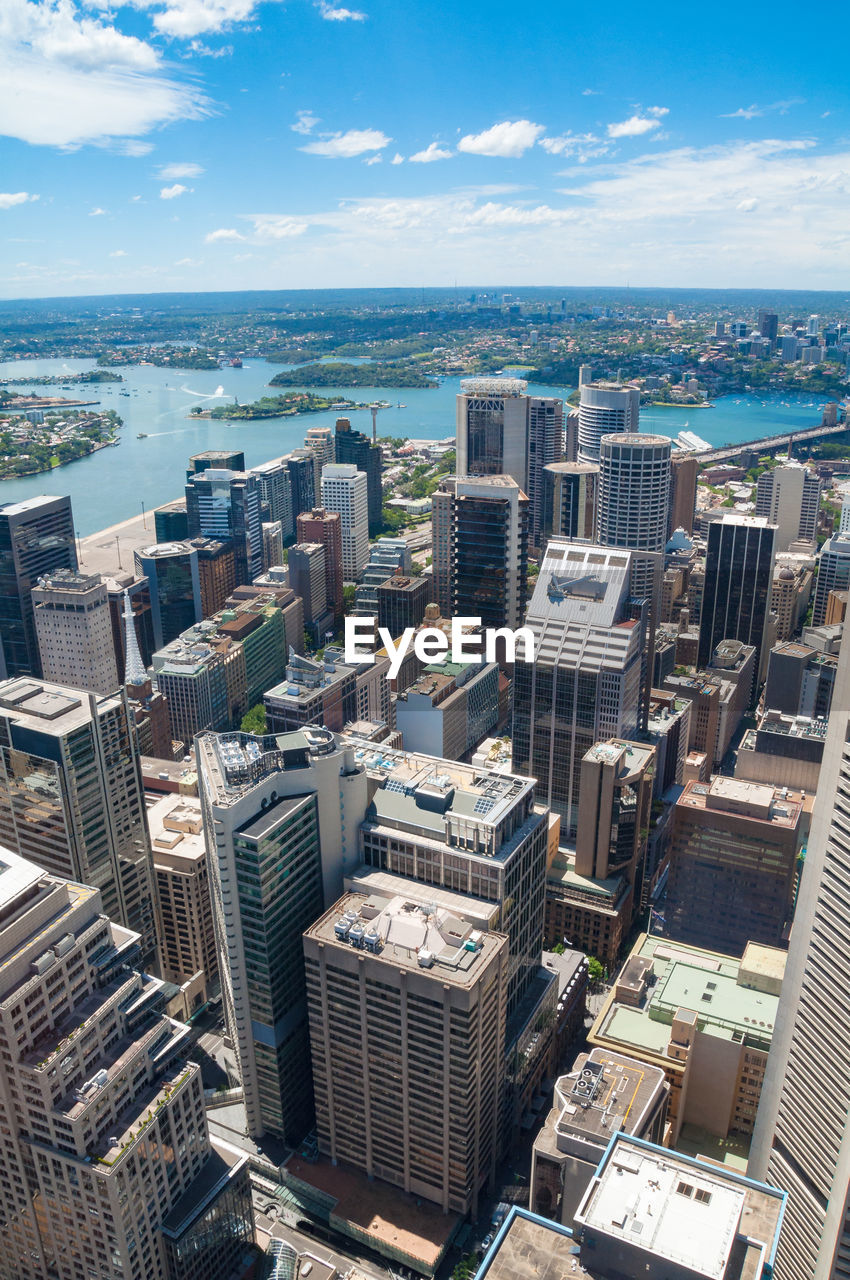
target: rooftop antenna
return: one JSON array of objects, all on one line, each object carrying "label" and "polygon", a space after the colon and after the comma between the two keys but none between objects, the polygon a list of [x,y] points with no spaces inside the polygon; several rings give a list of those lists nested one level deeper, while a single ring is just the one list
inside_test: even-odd
[{"label": "rooftop antenna", "polygon": [[373,445],[377,444],[377,418],[378,408],[377,404],[370,405],[372,417],[372,441]]},{"label": "rooftop antenna", "polygon": [[146,683],[147,677],[145,667],[140,652],[135,625],[135,620],[129,590],[125,590],[123,615],[125,628],[125,667],[124,684],[141,685]]}]

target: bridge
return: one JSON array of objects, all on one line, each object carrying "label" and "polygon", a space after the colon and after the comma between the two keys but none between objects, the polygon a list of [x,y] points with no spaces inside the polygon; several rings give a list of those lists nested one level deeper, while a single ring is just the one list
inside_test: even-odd
[{"label": "bridge", "polygon": [[813,441],[850,432],[850,422],[845,421],[834,425],[818,425],[813,427],[712,449],[694,454],[701,464],[733,460],[743,453],[751,451],[758,454],[771,453],[780,449],[807,441]]}]

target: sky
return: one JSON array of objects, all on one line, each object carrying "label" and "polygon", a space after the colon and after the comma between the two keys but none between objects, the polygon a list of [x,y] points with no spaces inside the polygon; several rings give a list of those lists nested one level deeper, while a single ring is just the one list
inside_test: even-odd
[{"label": "sky", "polygon": [[565,0],[522,6],[494,0],[154,0],[0,0],[0,297],[16,298],[128,292],[390,286],[584,285],[842,289],[850,287],[850,92],[844,59],[850,16],[835,0],[813,13],[783,0],[720,7]]}]

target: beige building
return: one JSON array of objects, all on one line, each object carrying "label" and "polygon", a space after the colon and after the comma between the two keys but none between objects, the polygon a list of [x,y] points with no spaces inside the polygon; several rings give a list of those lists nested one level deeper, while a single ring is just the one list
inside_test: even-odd
[{"label": "beige building", "polygon": [[76,573],[66,569],[40,579],[32,591],[33,613],[43,676],[47,680],[105,695],[116,693],[119,683],[107,587],[101,576]]},{"label": "beige building", "polygon": [[319,1149],[325,1155],[439,1205],[444,1212],[477,1213],[481,1192],[493,1189],[501,1139],[509,939],[504,934],[479,931],[451,909],[464,907],[460,896],[450,907],[427,906],[399,895],[389,898],[348,893],[303,934]]},{"label": "beige building", "polygon": [[786,956],[784,951],[750,944],[741,959],[642,934],[613,986],[588,1036],[590,1045],[617,1052],[663,1070],[670,1085],[670,1142],[676,1144],[686,1124],[723,1139],[730,1134],[749,1136],[752,1132],[774,1026]]},{"label": "beige building", "polygon": [[167,795],[148,808],[147,815],[160,911],[160,955],[163,977],[184,989],[184,1002],[187,1016],[206,1000],[218,977],[218,966],[200,801],[193,797]]}]

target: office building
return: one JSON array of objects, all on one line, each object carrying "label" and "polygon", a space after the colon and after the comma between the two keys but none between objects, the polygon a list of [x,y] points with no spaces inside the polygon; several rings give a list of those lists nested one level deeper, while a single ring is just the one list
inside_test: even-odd
[{"label": "office building", "polygon": [[812,624],[817,627],[825,624],[828,599],[831,592],[850,588],[850,534],[838,533],[829,538],[822,547],[819,561],[812,615]]},{"label": "office building", "polygon": [[263,553],[263,562],[264,572],[268,572],[271,568],[281,565],[284,559],[284,542],[280,520],[262,523]]},{"label": "office building", "polygon": [[765,708],[793,716],[801,716],[816,720],[825,720],[829,715],[834,693],[838,659],[835,653],[818,651],[810,646],[799,642],[789,642],[774,646],[769,655],[764,695]]},{"label": "office building", "polygon": [[530,1205],[535,1212],[569,1226],[590,1181],[615,1133],[627,1133],[655,1144],[663,1144],[670,1090],[663,1071],[620,1054],[596,1048],[578,1055],[570,1071],[555,1083],[553,1105],[533,1144],[530,1180]]},{"label": "office building", "polygon": [[[83,1276],[104,1280],[162,1280],[177,1275],[199,1280],[204,1273],[191,1268],[173,1271],[160,1227],[185,1197],[207,1190],[210,1215],[206,1248],[226,1272],[253,1237],[249,1201],[239,1230],[206,1182],[221,1157],[209,1142],[200,1067],[180,1060],[189,1031],[162,1015],[163,983],[129,967],[138,955],[138,935],[108,920],[96,888],[68,882],[11,853],[0,851],[0,1033],[4,1062],[0,1091],[0,1116],[4,1137],[0,1231],[0,1276],[5,1280],[80,1280]],[[247,1156],[236,1157],[219,1191],[247,1190]]]},{"label": "office building", "polygon": [[546,509],[545,501],[546,485],[544,475],[546,466],[562,461],[564,450],[564,432],[563,401],[552,398],[528,397],[528,458],[526,482],[522,487],[529,498],[529,538],[532,546],[540,548]]},{"label": "office building", "polygon": [[648,738],[656,750],[654,788],[656,797],[660,798],[672,785],[682,785],[685,759],[689,751],[690,719],[692,712],[692,704],[687,698],[678,696],[665,690],[653,688],[651,695],[648,722]]},{"label": "office building", "polygon": [[[784,557],[775,564],[771,595],[771,611],[776,617],[776,636],[778,641],[789,641],[797,634],[806,615],[812,593],[814,574],[814,561],[805,561],[797,564],[786,563],[790,557]],[[828,618],[829,603],[825,620],[833,620]]]},{"label": "office building", "polygon": [[318,472],[317,487],[320,482],[322,466],[335,461],[335,431],[328,427],[313,426],[308,428],[304,441],[304,448],[312,452],[315,458]]},{"label": "office building", "polygon": [[316,455],[309,449],[296,449],[286,456],[284,460],[289,471],[292,495],[292,510],[296,520],[301,513],[309,511],[317,505],[319,493],[316,482]]},{"label": "office building", "polygon": [[134,553],[136,574],[147,579],[154,648],[159,649],[168,644],[189,627],[201,621],[203,616],[200,583],[198,550],[186,542],[151,545]]},{"label": "office building", "polygon": [[527,599],[528,499],[509,475],[493,475],[465,478],[459,475],[445,478],[433,495],[432,520],[434,592],[443,617],[470,616],[481,618],[483,627],[514,629],[522,625]]},{"label": "office building", "polygon": [[155,509],[154,518],[155,539],[157,543],[177,541],[185,541],[188,537],[188,520],[185,499],[179,499]]},{"label": "office building", "polygon": [[323,507],[330,512],[339,514],[342,549],[342,569],[344,580],[354,582],[359,578],[369,558],[368,493],[367,476],[352,463],[342,464],[329,464],[323,469],[321,485]]},{"label": "office building", "polygon": [[758,329],[761,336],[768,339],[771,343],[775,345],[778,335],[778,317],[777,313],[766,309],[760,309],[758,313]]},{"label": "office building", "polygon": [[341,893],[344,871],[359,864],[358,835],[367,800],[365,772],[325,729],[312,727],[295,733],[257,738],[244,734],[202,735],[195,744],[227,1031],[236,1049],[250,1135],[257,1138],[268,1130],[290,1144],[300,1141],[313,1122],[313,1094],[301,935]]},{"label": "office building", "polygon": [[613,984],[588,1036],[589,1045],[624,1054],[663,1070],[670,1086],[670,1143],[676,1145],[684,1125],[694,1126],[722,1140],[731,1134],[749,1137],[752,1133],[773,1032],[787,953],[750,944],[741,959],[642,934]]},{"label": "office building", "polygon": [[0,504],[0,677],[40,673],[38,645],[33,614],[32,591],[40,577],[61,569],[77,571],[77,553],[70,499],[41,496]]},{"label": "office building", "polygon": [[670,495],[671,441],[665,436],[621,432],[601,437],[599,444],[599,480],[596,516],[596,541],[603,546],[628,548],[637,551],[663,553],[668,539],[668,519]]},{"label": "office building", "polygon": [[150,849],[136,744],[124,692],[104,697],[24,677],[0,683],[0,843],[56,874],[98,888],[110,918],[139,933],[146,963],[155,950],[155,909],[150,867]]},{"label": "office building", "polygon": [[341,618],[343,611],[343,587],[342,532],[341,517],[337,512],[314,507],[310,512],[305,512],[299,515],[297,521],[297,543],[319,543],[325,548],[326,564],[326,586],[328,606],[337,618]]},{"label": "office building", "polygon": [[617,383],[598,382],[582,384],[580,395],[578,431],[578,462],[599,463],[602,437],[614,433],[639,433],[640,392],[637,387],[621,385]]},{"label": "office building", "polygon": [[102,694],[114,693],[119,683],[106,585],[99,575],[86,575],[67,570],[59,570],[40,579],[32,592],[33,610],[42,671],[45,679]]},{"label": "office building", "polygon": [[595,533],[599,468],[597,464],[569,462],[550,463],[543,468],[543,507],[540,543],[544,548],[552,537],[592,541]]},{"label": "office building", "polygon": [[401,573],[396,573],[377,587],[377,613],[378,625],[388,629],[393,637],[398,637],[409,627],[418,627],[423,621],[427,604],[432,603],[433,581],[431,574],[408,577]]},{"label": "office building", "polygon": [[435,909],[400,895],[389,898],[348,893],[305,931],[303,938],[319,1150],[327,1156],[441,1206],[443,1212],[477,1215],[481,1193],[493,1189],[500,1156],[508,970],[508,941],[503,933],[479,931],[462,918],[463,896]]},{"label": "office building", "polygon": [[125,610],[124,615],[126,659],[124,681],[128,710],[134,730],[139,755],[170,760],[174,759],[174,743],[172,739],[166,698],[158,689],[154,689],[142,659],[136,635],[136,619],[128,591],[125,595]]},{"label": "office building", "polygon": [[384,536],[379,538],[371,544],[369,551],[369,560],[364,569],[355,591],[354,613],[359,616],[375,618],[378,611],[378,587],[398,572],[408,576],[412,569],[412,556],[405,537]]},{"label": "office building", "polygon": [[535,638],[535,663],[517,662],[514,672],[513,767],[518,772],[537,780],[537,798],[561,817],[564,836],[571,836],[576,829],[582,759],[595,743],[614,737],[634,738],[639,725],[645,603],[630,598],[631,553],[553,539],[545,554],[525,621]]},{"label": "office building", "polygon": [[223,542],[217,539],[199,537],[189,540],[189,545],[197,551],[202,618],[208,618],[224,607],[226,601],[238,584],[236,558],[233,542]]},{"label": "office building", "polygon": [[349,722],[358,720],[379,721],[394,727],[395,719],[389,681],[385,678],[390,664],[387,657],[379,655],[374,663],[363,662],[355,666],[344,664],[340,650],[328,644],[320,661],[290,652],[284,682],[266,690],[264,700],[269,734],[286,733],[317,724],[339,733]]},{"label": "office building", "polygon": [[249,584],[263,571],[263,546],[260,484],[256,476],[243,470],[235,470],[211,465],[190,476],[185,490],[190,537],[204,536],[233,543],[237,583]]},{"label": "office building", "polygon": [[125,597],[129,597],[134,618],[136,635],[143,666],[148,667],[155,647],[149,583],[146,578],[132,571],[126,573],[122,572],[105,578],[111,627],[119,681],[124,677],[126,661],[125,650]]},{"label": "office building", "polygon": [[218,450],[212,449],[190,456],[187,474],[187,479],[200,474],[209,469],[217,470],[221,469],[239,472],[245,472],[245,457],[243,451],[235,450]]},{"label": "office building", "polygon": [[162,977],[185,990],[185,1017],[190,1017],[216,990],[218,983],[218,964],[200,802],[194,797],[169,794],[148,806],[147,815],[160,916],[159,949]]},{"label": "office building", "polygon": [[755,727],[745,732],[736,751],[735,760],[735,779],[790,788],[812,795],[816,792],[822,763],[828,723],[826,719],[791,715],[768,709],[760,716]]},{"label": "office building", "polygon": [[699,462],[697,457],[689,454],[675,453],[671,458],[669,534],[671,535],[678,529],[682,529],[688,534],[693,533],[696,498],[697,477],[699,472]]},{"label": "office building", "polygon": [[326,558],[325,547],[320,543],[298,543],[290,548],[288,554],[288,577],[292,589],[303,601],[305,629],[309,631],[315,644],[322,644],[327,632],[333,633],[335,623],[333,611],[328,608]]},{"label": "office building", "polygon": [[495,731],[499,718],[499,664],[474,662],[459,664],[447,663],[426,666],[420,676],[396,698],[395,721],[405,749],[448,759],[463,759],[487,734]]},{"label": "office building", "polygon": [[699,630],[698,666],[704,669],[721,640],[735,639],[756,649],[756,684],[763,679],[767,656],[776,529],[762,517],[728,515],[710,524],[707,541],[706,562]]},{"label": "office building", "polygon": [[280,523],[284,545],[291,543],[295,535],[295,515],[293,506],[292,479],[286,458],[281,457],[251,468],[250,472],[258,481],[261,500],[261,516],[263,521]]},{"label": "office building", "polygon": [[816,542],[821,488],[821,480],[817,473],[798,463],[790,462],[764,471],[757,481],[755,515],[776,526],[775,547],[777,552],[785,552],[800,543],[806,549],[813,548]]},{"label": "office building", "polygon": [[567,409],[564,420],[564,460],[568,462],[576,462],[578,455],[578,434],[579,412],[577,406]]},{"label": "office building", "polygon": [[850,1045],[850,996],[843,959],[850,894],[850,856],[844,816],[850,790],[848,767],[850,645],[843,643],[835,695],[788,957],[788,964],[751,1155],[751,1168],[788,1193],[786,1223],[776,1261],[776,1280],[838,1280],[846,1272],[850,1243],[847,1208],[850,1173],[850,1102],[846,1066]]},{"label": "office building", "polygon": [[336,422],[334,444],[334,462],[338,464],[352,464],[365,474],[367,482],[368,534],[371,538],[380,531],[383,522],[382,511],[383,500],[382,487],[382,449],[362,432],[352,430],[350,420],[346,418],[338,418]]},{"label": "office building", "polygon": [[812,799],[785,786],[775,787],[717,775],[708,783],[688,782],[674,808],[664,931],[669,937],[703,947],[713,946],[730,955],[742,955],[749,941],[777,948],[784,943],[791,920],[800,852],[807,839]]}]

